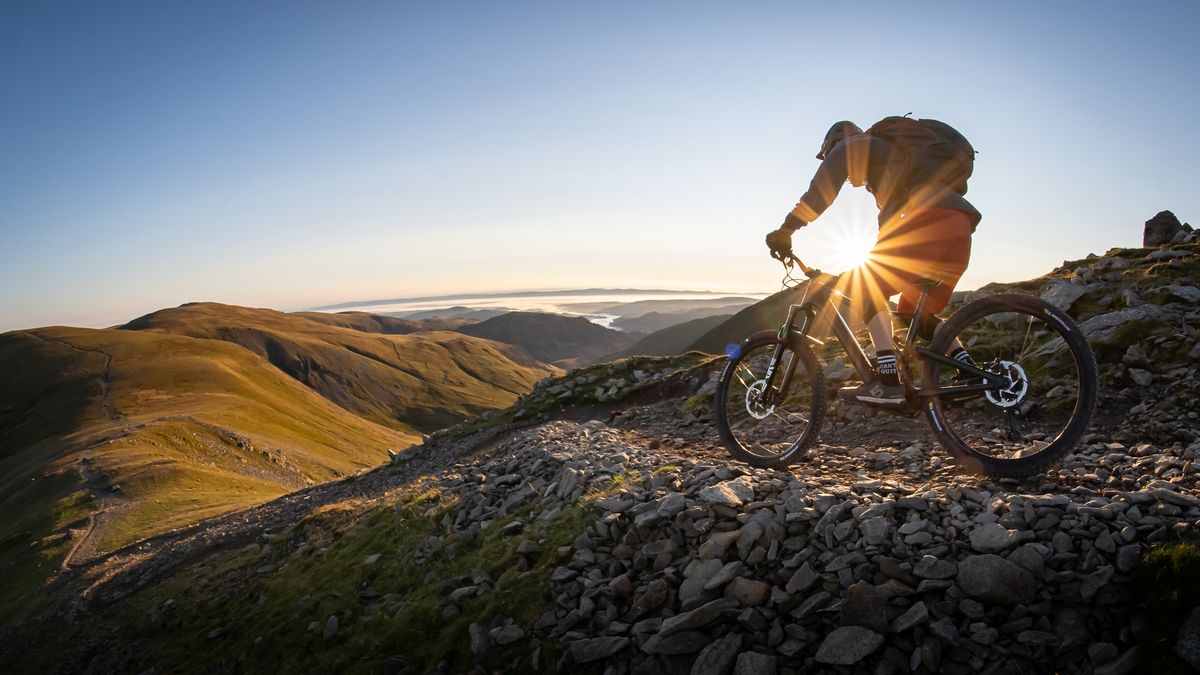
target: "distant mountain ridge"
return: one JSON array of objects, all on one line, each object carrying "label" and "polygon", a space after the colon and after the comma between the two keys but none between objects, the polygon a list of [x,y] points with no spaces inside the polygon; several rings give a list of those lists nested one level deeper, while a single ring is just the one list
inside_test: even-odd
[{"label": "distant mountain ridge", "polygon": [[602,327],[584,318],[537,312],[513,312],[458,328],[458,332],[518,346],[535,359],[567,367],[591,363],[631,344],[637,339],[628,334]]},{"label": "distant mountain ridge", "polygon": [[710,295],[718,297],[726,296],[726,293],[709,291],[665,290],[667,289],[591,288],[585,289],[543,290],[482,293],[470,293],[445,295],[351,301],[315,307],[310,311],[333,311],[361,307],[408,303],[442,301],[452,302],[461,300],[491,298],[506,298],[545,297],[567,295],[644,295],[648,294],[661,295]]}]

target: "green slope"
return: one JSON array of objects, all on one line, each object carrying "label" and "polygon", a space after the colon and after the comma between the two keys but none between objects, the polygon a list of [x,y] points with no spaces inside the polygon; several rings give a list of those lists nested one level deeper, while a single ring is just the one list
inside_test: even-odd
[{"label": "green slope", "polygon": [[196,303],[152,313],[126,324],[122,329],[168,333],[235,343],[267,359],[273,365],[345,410],[400,430],[432,431],[461,421],[483,411],[505,407],[542,378],[558,370],[529,358],[512,347],[450,331],[430,331],[400,335],[364,332],[359,319],[351,318],[356,327],[328,323],[330,314],[315,320],[310,316],[210,303]]},{"label": "green slope", "polygon": [[[50,328],[0,334],[0,507],[7,516],[0,521],[0,610],[15,611],[71,548],[80,543],[79,558],[120,547],[138,539],[261,502],[291,490],[386,462],[388,449],[401,449],[420,437],[417,433],[370,422],[337,407],[243,348],[223,342],[149,332],[68,328]],[[96,514],[94,532],[88,517]]]}]

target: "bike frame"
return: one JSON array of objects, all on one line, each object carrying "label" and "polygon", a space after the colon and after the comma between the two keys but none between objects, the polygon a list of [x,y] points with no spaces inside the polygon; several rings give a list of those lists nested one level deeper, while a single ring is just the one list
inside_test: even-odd
[{"label": "bike frame", "polygon": [[[846,298],[834,288],[837,278],[806,266],[794,256],[790,259],[810,280],[799,303],[790,305],[786,320],[779,330],[780,344],[776,345],[764,376],[765,384],[763,403],[768,404],[784,400],[794,375],[796,359],[790,361],[778,388],[772,387],[785,345],[794,335],[821,345],[825,343],[807,334],[821,312],[830,312],[833,335],[842,345],[852,366],[864,382],[874,379],[876,375],[863,348],[857,339],[834,297]],[[1004,387],[1006,383],[1003,377],[917,345],[920,316],[924,317],[924,310],[929,291],[933,286],[923,287],[905,338],[899,361],[906,366],[900,369],[910,407],[915,411],[917,401],[930,397],[941,396],[956,398],[975,395]],[[983,381],[979,383],[939,387],[917,387],[908,376],[908,368],[919,357],[932,359]]]}]

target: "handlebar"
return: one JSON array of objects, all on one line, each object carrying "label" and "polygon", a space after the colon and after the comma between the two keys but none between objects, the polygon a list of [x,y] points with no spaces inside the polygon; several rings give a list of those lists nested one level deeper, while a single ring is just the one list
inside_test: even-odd
[{"label": "handlebar", "polygon": [[772,253],[773,257],[781,261],[785,268],[789,270],[794,265],[806,276],[811,279],[815,279],[823,273],[820,270],[806,266],[791,250],[783,253]]}]

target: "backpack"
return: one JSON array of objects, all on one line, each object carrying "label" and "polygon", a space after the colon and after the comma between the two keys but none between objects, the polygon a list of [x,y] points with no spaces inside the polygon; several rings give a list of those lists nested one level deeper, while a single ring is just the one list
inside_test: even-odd
[{"label": "backpack", "polygon": [[928,184],[939,184],[945,186],[964,196],[967,191],[967,181],[972,174],[976,151],[962,134],[949,125],[933,119],[917,119],[904,116],[889,116],[870,126],[866,133],[871,136],[884,139],[893,144],[894,148],[903,154],[906,177],[905,181],[910,188]]}]

